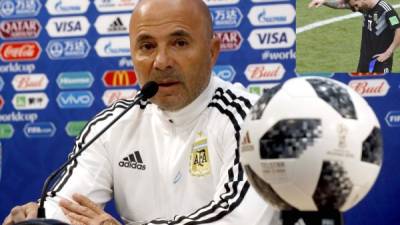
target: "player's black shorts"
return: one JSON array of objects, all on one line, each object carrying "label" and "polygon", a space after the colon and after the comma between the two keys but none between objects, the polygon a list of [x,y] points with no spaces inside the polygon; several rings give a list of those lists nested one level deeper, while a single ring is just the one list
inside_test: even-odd
[{"label": "player's black shorts", "polygon": [[382,62],[376,61],[375,65],[373,67],[371,72],[370,69],[370,65],[372,58],[371,60],[366,57],[360,57],[358,66],[357,71],[357,72],[361,72],[365,73],[369,72],[384,73],[390,73],[392,70],[393,60],[393,56]]}]

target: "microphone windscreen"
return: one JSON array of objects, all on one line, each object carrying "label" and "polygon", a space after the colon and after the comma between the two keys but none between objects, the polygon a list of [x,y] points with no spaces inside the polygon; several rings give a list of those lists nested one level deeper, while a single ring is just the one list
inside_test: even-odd
[{"label": "microphone windscreen", "polygon": [[157,92],[159,87],[157,83],[154,81],[149,81],[142,87],[141,92],[140,90],[143,99],[147,99],[153,97]]}]

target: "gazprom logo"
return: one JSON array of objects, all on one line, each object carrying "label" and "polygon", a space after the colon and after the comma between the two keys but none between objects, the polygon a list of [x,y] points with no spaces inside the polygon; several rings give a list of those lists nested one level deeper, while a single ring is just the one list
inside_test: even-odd
[{"label": "gazprom logo", "polygon": [[94,78],[90,71],[79,71],[75,72],[61,72],[57,78],[57,85],[58,85],[60,89],[81,89],[90,88],[94,82]]},{"label": "gazprom logo", "polygon": [[213,67],[212,73],[213,75],[218,77],[226,81],[232,82],[236,74],[236,72],[232,66],[230,65],[217,65]]},{"label": "gazprom logo", "polygon": [[61,39],[51,40],[48,44],[46,48],[46,51],[50,59],[57,60],[69,59],[86,58],[90,50],[90,46],[88,42],[85,38],[75,38],[71,39]]},{"label": "gazprom logo", "polygon": [[66,91],[64,92],[60,92],[56,99],[57,103],[60,108],[88,108],[92,106],[94,99],[94,98],[93,94],[89,91]]},{"label": "gazprom logo", "polygon": [[249,11],[248,17],[252,25],[257,26],[280,25],[290,24],[294,21],[296,13],[294,7],[290,4],[277,4],[275,5],[263,5],[255,6]]},{"label": "gazprom logo", "polygon": [[1,0],[0,3],[0,16],[4,18],[8,18],[27,17],[32,17],[38,15],[39,12],[42,6],[42,5],[39,0]]},{"label": "gazprom logo", "polygon": [[46,4],[46,7],[50,15],[59,15],[78,14],[82,14],[86,12],[88,8],[90,3],[89,0],[48,0]]},{"label": "gazprom logo", "polygon": [[213,25],[214,29],[235,28],[239,26],[242,20],[243,16],[243,15],[238,7],[222,7],[220,8],[211,8],[210,11],[212,17]]},{"label": "gazprom logo", "polygon": [[36,122],[32,123],[28,123],[24,126],[23,130],[26,137],[31,138],[45,138],[52,137],[55,135],[56,129],[55,125],[51,122]]},{"label": "gazprom logo", "polygon": [[129,37],[127,36],[120,36],[116,37],[111,37],[99,38],[95,46],[96,51],[99,56],[102,57],[113,57],[130,56],[130,48]]}]

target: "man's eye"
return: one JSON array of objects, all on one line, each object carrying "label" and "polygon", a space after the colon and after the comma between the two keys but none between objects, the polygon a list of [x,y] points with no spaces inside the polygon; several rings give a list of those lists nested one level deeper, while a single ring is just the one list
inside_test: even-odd
[{"label": "man's eye", "polygon": [[145,43],[140,45],[140,49],[146,51],[153,49],[155,47],[154,44],[150,43]]},{"label": "man's eye", "polygon": [[188,45],[189,43],[185,40],[176,40],[175,43],[176,46],[180,47],[184,47]]}]

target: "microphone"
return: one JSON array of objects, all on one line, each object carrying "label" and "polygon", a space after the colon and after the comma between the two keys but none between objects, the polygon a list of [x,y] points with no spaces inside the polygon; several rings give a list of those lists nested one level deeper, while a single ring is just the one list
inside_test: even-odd
[{"label": "microphone", "polygon": [[[138,102],[142,100],[146,100],[152,97],[157,93],[158,89],[158,85],[155,81],[151,81],[146,83],[138,93],[135,98],[133,102],[120,114],[114,119],[95,136],[83,147],[74,155],[70,158],[60,167],[52,173],[46,180],[43,187],[39,204],[38,212],[37,216],[39,219],[24,222],[25,225],[30,224],[43,224],[43,220],[40,220],[45,218],[45,212],[44,203],[47,196],[47,192],[51,181],[52,181],[61,174],[69,164],[73,161],[84,151],[96,140],[106,131],[117,121],[125,114]],[[65,224],[64,222],[58,221],[58,224]],[[49,223],[54,224],[54,220],[49,221]]]}]

